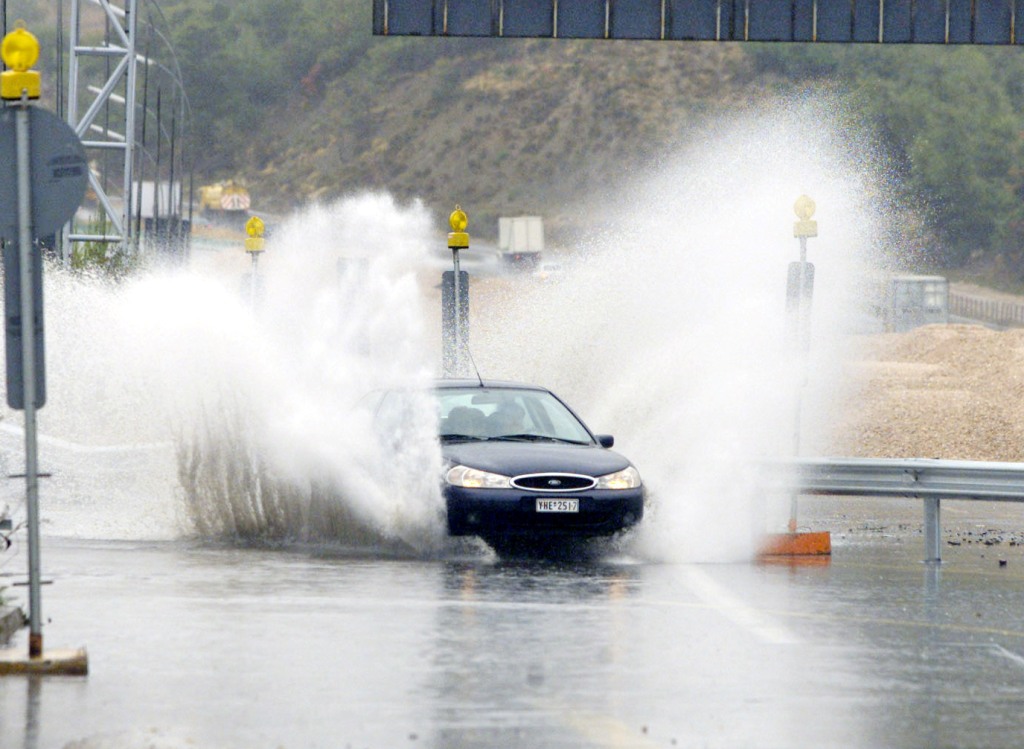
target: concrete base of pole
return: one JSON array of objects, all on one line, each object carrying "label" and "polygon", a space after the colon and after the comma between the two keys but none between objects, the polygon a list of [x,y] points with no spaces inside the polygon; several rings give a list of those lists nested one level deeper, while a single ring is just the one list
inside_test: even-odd
[{"label": "concrete base of pole", "polygon": [[0,650],[0,676],[9,675],[88,675],[88,660],[86,650],[82,649],[53,650],[45,651],[40,657],[29,657],[24,649]]},{"label": "concrete base of pole", "polygon": [[757,552],[757,557],[761,559],[779,557],[829,556],[831,552],[831,540],[829,532],[805,532],[799,533],[771,534],[763,538]]}]

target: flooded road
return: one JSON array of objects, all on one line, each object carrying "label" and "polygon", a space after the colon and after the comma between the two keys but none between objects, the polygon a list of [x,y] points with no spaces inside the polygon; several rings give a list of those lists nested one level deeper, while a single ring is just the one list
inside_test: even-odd
[{"label": "flooded road", "polygon": [[[952,548],[941,570],[921,565],[919,535],[837,534],[832,562],[794,566],[777,564],[659,565],[621,556],[575,563],[503,562],[483,553],[436,560],[352,558],[332,549],[257,550],[194,543],[44,539],[46,639],[47,648],[87,646],[89,676],[0,679],[0,745],[8,749],[168,747],[801,747],[1003,747],[1017,743],[1024,732],[1023,554],[1016,548]],[[21,562],[8,559],[3,572],[20,578]]]}]

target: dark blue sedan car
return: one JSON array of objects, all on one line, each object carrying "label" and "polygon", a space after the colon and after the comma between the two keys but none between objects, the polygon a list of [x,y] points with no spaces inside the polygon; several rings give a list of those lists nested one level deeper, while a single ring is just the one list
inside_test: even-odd
[{"label": "dark blue sedan car", "polygon": [[439,437],[445,462],[444,485],[449,533],[454,536],[475,535],[499,548],[517,540],[574,540],[610,535],[639,523],[644,513],[644,489],[638,470],[623,456],[609,449],[614,444],[611,435],[594,435],[567,405],[547,389],[525,384],[468,380],[442,380],[434,387],[439,405]]}]

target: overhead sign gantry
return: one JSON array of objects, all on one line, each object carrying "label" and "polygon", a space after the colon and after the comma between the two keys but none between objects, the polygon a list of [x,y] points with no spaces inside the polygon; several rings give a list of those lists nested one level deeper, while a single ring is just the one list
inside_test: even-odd
[{"label": "overhead sign gantry", "polygon": [[791,42],[1014,45],[1024,43],[1024,0],[373,0],[373,30],[375,35],[506,37]]}]

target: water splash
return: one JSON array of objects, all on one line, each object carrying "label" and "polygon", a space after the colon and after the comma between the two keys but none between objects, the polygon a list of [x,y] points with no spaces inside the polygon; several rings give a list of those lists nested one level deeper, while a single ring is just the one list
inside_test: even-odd
[{"label": "water splash", "polygon": [[[102,537],[174,536],[183,529],[203,536],[270,540],[323,539],[363,546],[434,549],[443,538],[443,508],[437,484],[440,467],[431,406],[424,402],[404,434],[391,435],[403,458],[384,465],[368,416],[357,407],[360,396],[376,388],[426,385],[436,363],[437,273],[430,245],[440,234],[420,205],[400,209],[389,197],[370,195],[309,209],[277,228],[261,261],[266,286],[256,315],[239,293],[248,262],[240,247],[226,254],[197,249],[192,271],[157,271],[119,285],[51,272],[46,279],[51,400],[40,419],[57,476],[44,511],[53,532]],[[477,278],[473,290],[473,352],[485,376],[538,381],[563,394],[598,432],[614,431],[618,445],[642,469],[652,500],[648,518],[631,540],[633,551],[655,559],[711,561],[749,558],[754,537],[775,519],[748,461],[792,452],[795,383],[804,376],[802,442],[807,455],[822,451],[843,384],[839,367],[863,297],[862,268],[874,251],[884,177],[836,112],[807,103],[771,109],[698,134],[653,174],[638,175],[630,189],[579,209],[593,211],[595,231],[566,256],[567,272],[544,281]],[[786,265],[798,256],[792,205],[802,192],[817,200],[820,237],[810,240],[810,260],[817,265],[811,358],[806,365],[783,348]]]},{"label": "water splash", "polygon": [[840,368],[848,332],[858,326],[863,304],[862,272],[874,246],[873,196],[880,181],[860,145],[832,111],[804,106],[744,117],[695,139],[654,174],[643,176],[594,214],[595,232],[570,261],[568,273],[503,300],[501,315],[477,321],[474,350],[484,372],[546,383],[569,398],[597,431],[615,431],[618,447],[639,464],[653,503],[632,548],[651,558],[697,561],[726,561],[750,558],[756,536],[777,519],[778,507],[764,496],[750,459],[793,454],[794,394],[805,364],[783,347],[787,263],[799,259],[799,245],[793,237],[793,201],[804,192],[816,199],[820,236],[809,241],[809,260],[816,265],[811,356],[802,395],[804,417],[801,432],[805,455],[827,448],[828,427],[844,384]]},{"label": "water splash", "polygon": [[[158,270],[115,286],[99,280],[51,272],[47,276],[48,352],[51,400],[40,416],[40,431],[76,451],[77,461],[51,450],[60,478],[47,511],[51,532],[104,537],[172,536],[184,530],[205,536],[259,540],[328,539],[344,544],[432,548],[441,536],[440,463],[429,404],[424,402],[406,435],[392,435],[404,445],[397,458],[383,466],[370,416],[358,401],[374,388],[422,386],[431,375],[422,329],[421,292],[415,272],[435,231],[423,207],[400,208],[389,197],[368,195],[331,206],[313,207],[280,225],[261,260],[265,288],[256,312],[240,293],[249,261],[239,246],[228,253],[195,248],[195,270]],[[146,487],[136,486],[121,468],[128,455],[148,457],[146,466],[134,466],[130,478],[146,477]],[[103,475],[102,483],[81,479]]]}]

